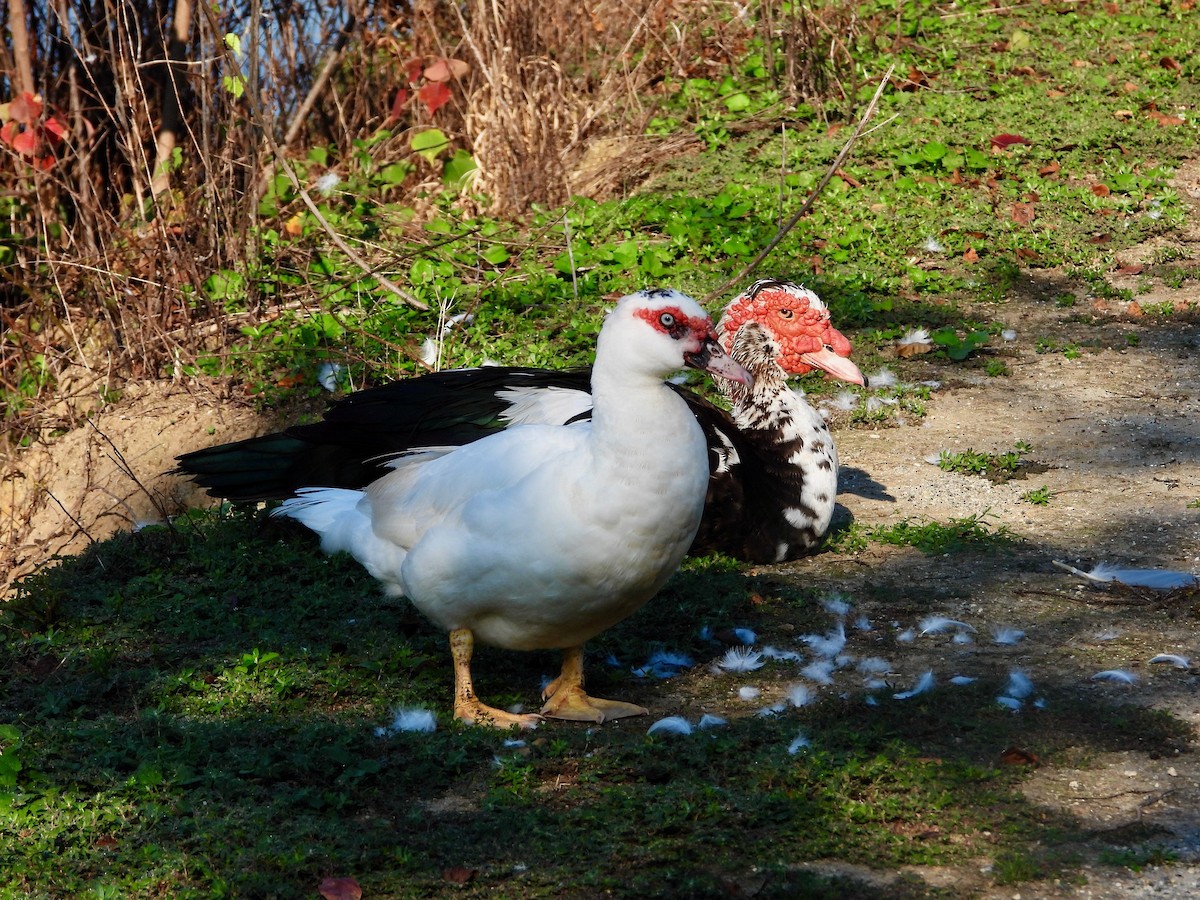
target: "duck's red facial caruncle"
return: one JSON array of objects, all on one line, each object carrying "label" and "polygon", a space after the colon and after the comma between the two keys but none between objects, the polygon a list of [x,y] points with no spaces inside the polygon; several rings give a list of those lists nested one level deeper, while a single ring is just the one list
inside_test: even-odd
[{"label": "duck's red facial caruncle", "polygon": [[832,326],[828,309],[815,293],[790,282],[758,282],[728,305],[722,320],[722,342],[728,351],[738,329],[748,321],[758,322],[771,333],[779,347],[778,362],[783,370],[794,377],[819,368],[841,380],[862,385],[866,381],[857,366],[848,359],[852,350],[849,340]]}]

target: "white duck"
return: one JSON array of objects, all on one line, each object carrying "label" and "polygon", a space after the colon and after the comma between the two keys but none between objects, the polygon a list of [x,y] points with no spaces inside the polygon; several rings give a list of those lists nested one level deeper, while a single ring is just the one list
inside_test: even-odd
[{"label": "white duck", "polygon": [[[686,364],[749,385],[752,377],[721,349],[710,319],[694,299],[674,291],[657,289],[624,297],[609,314],[599,336],[592,380],[594,406],[590,425],[520,425],[463,447],[419,453],[395,460],[392,471],[362,491],[307,487],[273,513],[294,518],[318,533],[325,552],[349,551],[391,593],[405,595],[432,621],[449,631],[455,674],[454,713],[461,721],[532,728],[543,716],[599,722],[648,712],[638,705],[589,697],[583,690],[583,644],[648,602],[676,569],[699,527],[709,473],[705,438],[687,404],[662,378]],[[514,650],[564,649],[562,674],[545,689],[542,714],[513,714],[484,705],[474,693],[469,664],[475,640]]]}]

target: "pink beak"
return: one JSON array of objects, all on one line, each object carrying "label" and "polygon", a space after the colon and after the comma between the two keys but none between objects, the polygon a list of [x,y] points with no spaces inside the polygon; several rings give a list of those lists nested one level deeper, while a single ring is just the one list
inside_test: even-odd
[{"label": "pink beak", "polygon": [[838,355],[827,347],[817,352],[801,354],[800,360],[805,363],[816,368],[823,370],[837,379],[851,383],[865,386],[866,380],[859,368],[849,359]]}]

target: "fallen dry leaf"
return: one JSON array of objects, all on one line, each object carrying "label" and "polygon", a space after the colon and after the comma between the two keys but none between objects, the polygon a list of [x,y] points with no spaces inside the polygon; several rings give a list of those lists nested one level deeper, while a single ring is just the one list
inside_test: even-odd
[{"label": "fallen dry leaf", "polygon": [[1143,266],[1139,264],[1132,264],[1128,265],[1122,265],[1116,270],[1118,274],[1129,275],[1133,275],[1140,274],[1143,270]]},{"label": "fallen dry leaf", "polygon": [[898,356],[902,358],[908,358],[929,353],[933,348],[932,343],[928,342],[909,342],[898,344],[896,351]]},{"label": "fallen dry leaf", "polygon": [[1039,176],[1043,177],[1047,177],[1055,175],[1060,171],[1060,164],[1056,161],[1052,161],[1039,169],[1038,172]]},{"label": "fallen dry leaf", "polygon": [[443,880],[448,883],[463,885],[473,880],[479,870],[463,867],[451,867],[443,870],[442,875]]},{"label": "fallen dry leaf", "polygon": [[1126,315],[1132,318],[1139,318],[1144,316],[1144,312],[1137,301],[1130,301],[1125,309]]},{"label": "fallen dry leaf", "polygon": [[1159,63],[1160,67],[1177,73],[1181,72],[1182,66],[1174,57],[1163,57]]},{"label": "fallen dry leaf", "polygon": [[1135,114],[1133,110],[1123,109],[1122,110],[1118,110],[1113,113],[1114,118],[1119,120],[1126,121],[1133,118]]},{"label": "fallen dry leaf", "polygon": [[362,896],[362,891],[355,879],[348,877],[331,877],[323,880],[318,887],[318,891],[325,900],[359,900]]},{"label": "fallen dry leaf", "polygon": [[1092,184],[1090,189],[1093,194],[1098,197],[1108,197],[1111,193],[1111,189],[1106,185],[1102,183]]},{"label": "fallen dry leaf", "polygon": [[1162,113],[1156,110],[1151,110],[1146,114],[1151,118],[1155,120],[1160,127],[1165,127],[1181,125],[1185,123],[1185,120],[1179,117]]},{"label": "fallen dry leaf", "polygon": [[1013,222],[1019,225],[1028,225],[1035,219],[1036,215],[1033,202],[1015,202],[1011,205],[1010,212],[1010,217]]},{"label": "fallen dry leaf", "polygon": [[1001,754],[1000,759],[1001,765],[1027,765],[1036,767],[1040,765],[1040,760],[1035,754],[1022,748],[1014,747],[1008,747]]},{"label": "fallen dry leaf", "polygon": [[852,187],[861,187],[861,182],[840,168],[838,168],[835,173],[843,182]]},{"label": "fallen dry leaf", "polygon": [[979,256],[976,250],[972,246],[963,253],[963,259],[968,263],[973,263],[978,262]]},{"label": "fallen dry leaf", "polygon": [[1031,141],[1020,135],[1005,133],[995,135],[991,139],[991,147],[994,149],[1002,150],[1014,145],[1020,144],[1025,145],[1031,145]]}]

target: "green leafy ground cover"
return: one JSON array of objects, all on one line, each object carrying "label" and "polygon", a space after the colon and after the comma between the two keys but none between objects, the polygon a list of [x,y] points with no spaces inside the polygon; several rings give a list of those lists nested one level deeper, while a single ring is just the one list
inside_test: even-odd
[{"label": "green leafy ground cover", "polygon": [[[996,748],[1036,746],[1043,757],[1132,748],[1169,755],[1192,731],[1168,714],[1062,693],[1038,715],[1016,718],[994,704],[995,684],[868,709],[862,694],[828,700],[689,736],[646,736],[644,720],[593,728],[550,723],[515,747],[506,735],[455,726],[447,716],[450,676],[444,638],[403,602],[383,599],[355,563],[321,558],[306,533],[250,514],[221,512],[113,538],[28,580],[0,615],[0,872],[0,896],[310,896],[325,876],[353,875],[369,895],[728,896],[750,884],[763,896],[844,896],[848,886],[797,867],[827,857],[879,867],[991,860],[997,883],[1070,876],[1091,833],[1028,802],[1018,789],[1029,769],[1001,764]],[[994,337],[1005,324],[1003,296],[1024,268],[1057,267],[1094,292],[1110,252],[1178,227],[1183,210],[1168,184],[1171,168],[1196,146],[1197,18],[1180,4],[1053,4],[1000,11],[970,2],[946,11],[923,3],[881,10],[896,28],[858,51],[865,89],[889,61],[920,89],[891,91],[851,163],[768,263],[771,271],[815,286],[854,336],[865,369],[877,348],[917,324]],[[646,284],[672,284],[701,295],[739,268],[774,234],[779,216],[800,202],[844,141],[809,110],[783,110],[752,57],[724,82],[679,85],[655,128],[696,130],[709,149],[669,165],[642,194],[539,212],[522,224],[463,219],[449,203],[413,237],[412,212],[387,203],[388,174],[363,169],[324,200],[336,227],[394,249],[397,271],[425,300],[476,316],[447,334],[446,363],[503,362],[563,366],[588,359],[606,297]],[[675,682],[638,679],[630,670],[663,646],[707,660],[714,652],[696,629],[745,621],[766,635],[823,627],[819,603],[799,579],[760,575],[723,559],[690,561],[655,602],[588,648],[594,689],[662,709],[682,695],[698,706],[723,703],[729,687],[698,666]],[[313,385],[320,361],[347,361],[355,383],[412,369],[403,349],[438,322],[391,299],[372,281],[334,277],[322,313],[248,328],[239,354],[191,362],[197,372],[236,374],[272,395],[281,383]],[[229,273],[198,288],[238,311],[246,301],[245,279],[282,286],[337,276],[346,268],[332,253],[293,254],[281,224],[300,212],[283,190],[263,208],[265,259],[253,273]],[[1005,552],[1010,537],[978,517],[847,532],[831,551],[850,557],[874,544],[901,544],[929,554]],[[550,655],[480,652],[480,693],[499,704],[535,704],[539,679],[558,663]],[[404,705],[437,710],[437,732],[378,734]],[[1144,865],[1135,835],[1112,835],[1111,866]],[[995,315],[978,322],[957,309],[960,298],[996,300]],[[943,351],[948,372],[983,362]],[[784,682],[785,668],[769,662],[764,676]],[[860,425],[881,425],[864,406]]]}]

